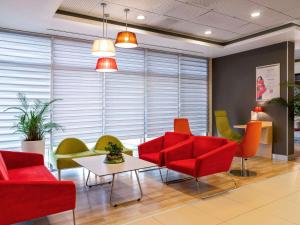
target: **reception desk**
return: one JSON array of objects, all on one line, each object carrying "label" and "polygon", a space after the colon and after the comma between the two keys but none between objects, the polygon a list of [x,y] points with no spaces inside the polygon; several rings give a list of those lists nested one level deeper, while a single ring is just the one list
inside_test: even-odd
[{"label": "reception desk", "polygon": [[[272,159],[272,153],[273,135],[273,129],[272,122],[268,121],[261,121],[262,123],[262,131],[261,135],[260,146],[258,151],[256,155],[259,156]],[[241,129],[246,129],[246,125],[235,125],[234,128]]]}]

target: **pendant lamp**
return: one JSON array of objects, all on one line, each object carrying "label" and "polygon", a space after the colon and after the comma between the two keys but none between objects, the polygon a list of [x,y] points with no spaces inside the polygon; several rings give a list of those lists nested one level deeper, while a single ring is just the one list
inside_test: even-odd
[{"label": "pendant lamp", "polygon": [[98,39],[93,42],[92,49],[92,55],[99,57],[108,57],[115,56],[115,47],[112,40],[108,39],[104,37],[104,9],[106,5],[106,3],[101,3],[103,14],[103,29],[102,38]]},{"label": "pendant lamp", "polygon": [[[97,72],[114,72],[118,71],[117,63],[116,62],[115,58],[109,57],[102,57],[97,60],[96,69]],[[107,14],[105,14],[105,22],[106,32],[105,36],[107,37],[107,18],[110,16]]]},{"label": "pendant lamp", "polygon": [[115,43],[115,46],[122,48],[133,48],[137,47],[137,39],[135,33],[128,31],[127,30],[127,17],[129,10],[130,9],[125,9],[126,19],[126,30],[118,33]]}]

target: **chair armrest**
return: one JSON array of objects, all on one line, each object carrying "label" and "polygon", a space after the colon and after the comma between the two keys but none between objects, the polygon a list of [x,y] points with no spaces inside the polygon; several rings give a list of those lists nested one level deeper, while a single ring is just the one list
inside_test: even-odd
[{"label": "chair armrest", "polygon": [[180,160],[193,158],[193,138],[189,138],[189,139],[170,147],[163,150],[163,152],[165,155],[165,161],[166,165],[171,162],[174,161]]},{"label": "chair armrest", "polygon": [[42,154],[25,152],[4,151],[0,151],[7,168],[10,169],[25,167],[31,166],[44,165],[44,159]]},{"label": "chair armrest", "polygon": [[30,220],[34,218],[45,216],[56,213],[74,209],[76,201],[76,191],[75,184],[70,181],[5,181],[0,183],[0,221],[4,221],[4,224],[9,224],[26,220]]},{"label": "chair armrest", "polygon": [[213,150],[203,155],[199,156],[196,160],[196,173],[197,177],[205,176],[221,172],[227,172],[230,168],[234,155],[238,148],[238,144],[235,142],[229,142],[229,143]]},{"label": "chair armrest", "polygon": [[139,145],[138,147],[138,151],[139,155],[141,155],[149,153],[153,153],[161,151],[163,144],[164,140],[164,136],[160,136],[162,137],[159,137],[144,143]]}]

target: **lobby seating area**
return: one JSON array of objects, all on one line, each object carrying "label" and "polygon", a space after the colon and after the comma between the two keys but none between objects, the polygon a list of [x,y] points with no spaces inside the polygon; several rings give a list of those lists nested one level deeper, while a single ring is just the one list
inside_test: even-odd
[{"label": "lobby seating area", "polygon": [[0,225],[233,225],[300,225],[298,206],[300,202],[300,160],[298,134],[300,127],[300,87],[299,83],[300,65],[300,1],[256,0],[215,0],[207,1],[185,0],[42,0],[2,0],[0,4]]}]

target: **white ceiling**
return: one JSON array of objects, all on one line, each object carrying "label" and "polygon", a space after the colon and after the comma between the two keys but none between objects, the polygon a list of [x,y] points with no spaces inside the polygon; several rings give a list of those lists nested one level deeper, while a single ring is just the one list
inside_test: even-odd
[{"label": "white ceiling", "polygon": [[[203,32],[208,29],[212,30],[212,39],[224,41],[231,40],[292,21],[296,22],[300,13],[300,0],[107,0],[108,5],[106,11],[115,20],[124,21],[125,16],[123,11],[126,6],[131,9],[129,16],[130,23],[139,24],[180,32],[192,34],[198,36],[203,36]],[[54,14],[58,8],[91,16],[101,16],[99,6],[100,0],[28,0],[24,1],[14,0],[0,0],[0,27],[19,30],[79,38],[92,40],[100,34],[100,23],[93,21]],[[218,57],[268,45],[284,41],[296,41],[296,49],[300,49],[300,29],[296,26],[225,46],[209,44],[197,41],[159,34],[135,29],[140,46],[178,52],[186,52],[207,57]],[[117,32],[125,28],[115,25],[109,25],[108,37],[115,38]],[[254,10],[260,10],[263,15],[254,20],[248,15]],[[141,22],[135,19],[138,14],[142,14],[146,16],[145,20]],[[296,55],[300,56],[298,50]]]},{"label": "white ceiling", "polygon": [[[112,20],[124,21],[125,17],[124,8],[129,8],[131,11],[128,17],[129,23],[144,25],[178,32],[182,32],[198,36],[204,36],[204,31],[208,29],[212,30],[212,35],[208,38],[224,41],[240,38],[240,37],[298,20],[300,16],[300,0],[103,0],[108,4],[106,10],[110,15]],[[90,16],[101,17],[102,13],[100,6],[101,0],[63,0],[60,9]],[[258,18],[253,19],[250,14],[255,11],[259,11],[262,15]],[[142,21],[135,19],[138,14],[144,14],[146,19]]]}]

